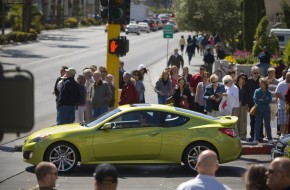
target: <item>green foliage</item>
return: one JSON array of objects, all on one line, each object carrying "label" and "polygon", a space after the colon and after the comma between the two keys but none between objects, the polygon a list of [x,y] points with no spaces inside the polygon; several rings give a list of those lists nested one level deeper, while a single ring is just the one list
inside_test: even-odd
[{"label": "green foliage", "polygon": [[286,24],[287,28],[290,28],[290,7],[288,3],[287,4],[286,0],[282,0],[281,3],[281,7],[283,11],[284,15],[284,21]]},{"label": "green foliage", "polygon": [[69,18],[64,21],[65,25],[65,27],[72,28],[76,28],[78,25],[78,20],[76,18],[70,17],[72,18]]},{"label": "green foliage", "polygon": [[100,25],[101,23],[102,22],[98,21],[94,18],[82,18],[80,21],[81,25],[85,26]]},{"label": "green foliage", "polygon": [[45,30],[50,30],[57,29],[57,25],[55,24],[45,24],[44,27]]},{"label": "green foliage", "polygon": [[154,13],[157,14],[159,14],[171,12],[172,11],[168,11],[168,9],[161,7],[163,8],[155,7],[149,7],[149,10]]},{"label": "green foliage", "polygon": [[258,25],[260,21],[265,15],[266,14],[264,0],[254,0],[256,1],[250,0],[244,0],[243,3],[243,39],[244,49],[248,50],[252,50],[251,49],[253,45],[254,37],[256,28]]},{"label": "green foliage", "polygon": [[285,47],[284,53],[283,57],[284,55],[284,60],[287,65],[289,66],[290,60],[290,41],[289,39]]},{"label": "green foliage", "polygon": [[264,17],[263,17],[258,26],[256,30],[255,39],[255,43],[252,49],[252,53],[255,57],[256,56],[262,51],[264,46],[266,46],[269,52],[273,55],[278,53],[279,51],[279,42],[277,37],[275,36],[269,36],[269,32],[267,29],[269,22],[268,18],[266,16]]},{"label": "green foliage", "polygon": [[0,44],[5,44],[9,43],[22,42],[33,41],[37,39],[37,35],[38,35],[35,29],[30,29],[30,32],[23,32],[19,31],[11,32],[5,35],[1,35],[0,38]]},{"label": "green foliage", "polygon": [[175,0],[173,6],[173,11],[175,15],[175,19],[178,25],[181,30],[196,31],[200,31],[214,34],[218,32],[227,40],[234,42],[234,37],[241,29],[241,14],[240,7],[242,0],[193,0]]}]

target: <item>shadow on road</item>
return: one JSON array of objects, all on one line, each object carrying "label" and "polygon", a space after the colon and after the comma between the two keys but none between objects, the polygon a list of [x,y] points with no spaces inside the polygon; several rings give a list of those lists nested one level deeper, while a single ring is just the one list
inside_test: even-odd
[{"label": "shadow on road", "polygon": [[88,48],[88,46],[84,46],[72,45],[54,45],[50,47],[54,47],[65,48]]},{"label": "shadow on road", "polygon": [[39,40],[44,40],[59,41],[76,41],[82,39],[82,38],[69,37],[70,35],[53,34],[52,34],[43,34],[39,36],[38,39]]},{"label": "shadow on road", "polygon": [[0,54],[1,57],[5,57],[22,58],[47,58],[46,56],[38,55],[30,53],[24,50],[7,49],[2,49],[2,52]]},{"label": "shadow on road", "polygon": [[[119,174],[119,178],[142,177],[156,177],[173,178],[194,177],[198,174],[189,170],[184,166],[179,166],[157,165],[116,165]],[[71,172],[67,173],[60,173],[59,176],[70,177],[89,177],[93,175],[96,165],[88,165],[84,166],[80,166]],[[245,172],[245,168],[230,166],[220,166],[218,171],[216,174],[217,177],[240,177]],[[26,172],[34,173],[35,167],[31,166],[26,168]]]}]

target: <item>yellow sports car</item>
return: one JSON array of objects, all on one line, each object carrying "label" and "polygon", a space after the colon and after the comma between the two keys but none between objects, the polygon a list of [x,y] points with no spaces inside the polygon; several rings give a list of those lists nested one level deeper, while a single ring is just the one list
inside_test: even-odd
[{"label": "yellow sports car", "polygon": [[30,135],[23,146],[23,157],[24,161],[35,165],[42,161],[49,161],[53,163],[57,166],[59,172],[66,172],[70,171],[76,167],[78,163],[83,164],[97,164],[101,163],[124,164],[179,164],[184,163],[190,170],[195,170],[198,155],[204,150],[210,149],[216,152],[219,159],[219,163],[223,163],[235,160],[238,158],[241,152],[241,143],[234,130],[234,125],[238,118],[234,116],[225,116],[218,118],[212,117],[185,109],[164,105],[142,104],[134,104],[121,106],[97,118],[91,122],[83,124],[76,123],[50,127],[37,131]]}]

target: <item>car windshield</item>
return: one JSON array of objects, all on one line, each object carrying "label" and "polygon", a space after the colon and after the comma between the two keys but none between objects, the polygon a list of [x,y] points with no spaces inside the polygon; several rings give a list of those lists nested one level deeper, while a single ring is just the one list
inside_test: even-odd
[{"label": "car windshield", "polygon": [[201,117],[203,117],[210,120],[219,120],[219,118],[217,118],[207,115],[197,112],[186,109],[181,108],[177,107],[174,108],[178,111],[187,113]]},{"label": "car windshield", "polygon": [[112,116],[121,111],[119,108],[116,108],[111,111],[105,113],[101,115],[94,120],[86,124],[85,126],[89,128],[92,127],[96,126],[98,124],[104,120]]}]

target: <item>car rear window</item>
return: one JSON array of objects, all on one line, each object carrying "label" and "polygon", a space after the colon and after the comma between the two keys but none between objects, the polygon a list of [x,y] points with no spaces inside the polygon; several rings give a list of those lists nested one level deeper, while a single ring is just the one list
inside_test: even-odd
[{"label": "car rear window", "polygon": [[211,120],[218,120],[220,119],[207,115],[197,112],[190,110],[177,107],[175,107],[176,110],[182,112],[183,112],[194,115],[205,118]]}]

